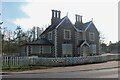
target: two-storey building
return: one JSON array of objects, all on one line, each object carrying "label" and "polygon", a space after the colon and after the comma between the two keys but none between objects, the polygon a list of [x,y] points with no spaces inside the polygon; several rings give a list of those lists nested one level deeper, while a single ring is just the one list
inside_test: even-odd
[{"label": "two-storey building", "polygon": [[93,21],[88,21],[90,22],[83,23],[82,18],[83,17],[79,15],[75,15],[76,20],[75,24],[72,23],[68,17],[68,16],[61,18],[61,11],[53,10],[52,9],[52,14],[51,25],[47,27],[45,31],[41,34],[41,38],[36,40],[31,43],[29,43],[25,44],[22,48],[22,52],[20,53],[24,54],[23,53],[27,55],[36,55],[40,57],[73,57],[84,56],[84,57],[88,56],[99,55],[99,33],[94,24]]}]

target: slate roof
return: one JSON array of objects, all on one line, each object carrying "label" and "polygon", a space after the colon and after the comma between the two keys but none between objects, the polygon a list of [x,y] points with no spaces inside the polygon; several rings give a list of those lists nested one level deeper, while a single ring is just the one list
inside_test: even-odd
[{"label": "slate roof", "polygon": [[86,28],[90,26],[87,26],[93,21],[89,21],[89,22],[84,23],[82,29],[84,32]]},{"label": "slate roof", "polygon": [[[46,30],[40,35],[44,35],[43,34],[53,30],[54,29],[58,26],[60,22],[66,18],[66,16],[61,19],[57,21],[52,25],[48,26],[48,28],[46,28]],[[78,30],[84,31],[86,30],[86,28],[90,27],[88,25],[93,21],[88,21],[90,22],[83,23],[82,27],[84,28]]]},{"label": "slate roof", "polygon": [[40,38],[42,39],[38,39],[30,43],[24,45],[48,45],[52,46],[55,45],[51,43],[51,42],[44,38]]},{"label": "slate roof", "polygon": [[46,28],[46,29],[41,35],[47,32],[51,31],[56,28],[59,23],[64,19],[65,19],[66,16],[61,19],[57,21],[52,25],[48,26],[48,28]]}]

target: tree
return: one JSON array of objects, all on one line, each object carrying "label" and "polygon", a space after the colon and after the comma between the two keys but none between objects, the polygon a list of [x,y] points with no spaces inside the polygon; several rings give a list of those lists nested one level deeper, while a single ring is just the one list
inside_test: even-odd
[{"label": "tree", "polygon": [[29,43],[33,41],[34,40],[38,39],[39,38],[41,33],[43,32],[43,28],[35,27],[32,28],[32,29],[25,31],[24,32],[20,26],[17,26],[15,30],[15,31],[12,32],[12,35],[11,33],[8,29],[7,31],[5,27],[3,30],[3,42],[4,44],[3,49],[3,53],[7,54],[8,55],[15,54],[16,53],[20,53],[20,46],[26,43]]},{"label": "tree", "polygon": [[107,51],[107,44],[103,43],[100,45],[101,49],[101,53],[106,53]]},{"label": "tree", "polygon": [[104,43],[105,39],[104,34],[101,34],[103,33],[99,31],[100,37],[100,44]]},{"label": "tree", "polygon": [[[2,54],[2,36],[1,29],[1,25],[0,27],[0,54]],[[4,24],[2,23],[4,22],[0,22],[0,25]]]}]

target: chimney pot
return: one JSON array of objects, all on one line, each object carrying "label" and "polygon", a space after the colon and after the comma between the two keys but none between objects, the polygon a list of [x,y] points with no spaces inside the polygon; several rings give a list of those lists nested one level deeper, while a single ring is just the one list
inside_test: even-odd
[{"label": "chimney pot", "polygon": [[52,24],[58,20],[60,20],[60,16],[61,12],[62,11],[52,10],[52,15],[51,24]]},{"label": "chimney pot", "polygon": [[78,15],[76,15],[76,22],[82,22],[82,16]]},{"label": "chimney pot", "polygon": [[58,11],[58,17],[60,20],[61,11]]},{"label": "chimney pot", "polygon": [[57,10],[55,10],[55,18],[57,18]]},{"label": "chimney pot", "polygon": [[54,15],[54,10],[52,10],[52,18],[56,17]]}]

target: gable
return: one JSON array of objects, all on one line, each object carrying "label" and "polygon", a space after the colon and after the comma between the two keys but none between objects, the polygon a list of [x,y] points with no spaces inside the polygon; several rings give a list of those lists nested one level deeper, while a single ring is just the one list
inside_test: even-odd
[{"label": "gable", "polygon": [[82,30],[85,31],[89,28],[92,22],[93,21],[90,21],[85,23],[84,22]]},{"label": "gable", "polygon": [[85,31],[89,31],[87,30],[92,31],[93,31],[99,34],[99,32],[95,26],[93,22],[88,26],[88,29],[87,27]]},{"label": "gable", "polygon": [[58,29],[62,27],[63,28],[67,28],[76,30],[74,26],[68,17],[66,16],[65,20],[62,22],[60,22],[62,23],[55,28]]},{"label": "gable", "polygon": [[99,33],[93,22],[91,21],[84,23],[83,24],[82,26],[81,24],[82,28],[83,29],[79,29],[74,26],[76,25],[73,25],[69,18],[67,17],[69,16],[66,16],[64,17],[58,21],[56,21],[53,25],[47,26],[49,27],[44,30],[46,31],[42,31],[44,32],[40,35],[42,35],[49,32],[50,31],[51,31],[60,27],[60,25],[66,24],[66,27],[68,25],[69,27],[69,25],[73,27],[76,31],[81,32],[86,32],[89,28],[93,27],[93,29],[95,29],[97,33]]},{"label": "gable", "polygon": [[89,45],[85,40],[81,40],[77,47],[82,47],[84,45],[90,46]]},{"label": "gable", "polygon": [[73,26],[74,29],[77,30],[73,24],[72,23],[66,15],[65,17],[64,17],[60,20],[56,22],[52,25],[48,26],[49,27],[44,30],[46,31],[42,31],[44,32],[40,35],[42,35],[49,32],[50,31],[51,31],[60,27],[60,25],[62,25],[66,20],[67,22],[67,24]]}]

